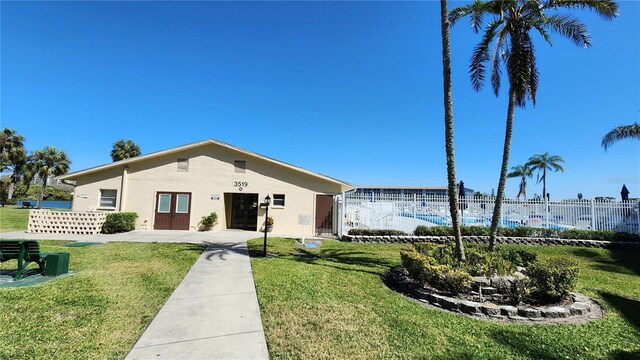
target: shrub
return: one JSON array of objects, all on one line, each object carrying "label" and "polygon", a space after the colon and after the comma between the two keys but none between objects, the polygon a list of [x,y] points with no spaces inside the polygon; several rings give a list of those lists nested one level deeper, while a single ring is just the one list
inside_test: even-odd
[{"label": "shrub", "polygon": [[402,266],[406,269],[409,274],[411,278],[417,281],[422,285],[426,282],[425,271],[425,266],[429,264],[429,259],[425,256],[410,249],[405,250],[401,250],[401,258]]},{"label": "shrub", "polygon": [[454,234],[451,227],[443,226],[435,226],[429,227],[421,225],[414,230],[414,235],[419,236],[446,236]]},{"label": "shrub", "polygon": [[461,226],[461,232],[462,236],[489,236],[490,234],[490,229],[489,227],[477,226]]},{"label": "shrub", "polygon": [[509,249],[505,250],[503,249],[498,249],[498,253],[499,252],[503,258],[509,261],[516,266],[526,267],[536,261],[537,255],[533,252],[527,250],[515,249]]},{"label": "shrub", "polygon": [[530,292],[530,282],[528,278],[515,278],[510,284],[510,286],[504,289],[506,297],[511,305],[518,305]]},{"label": "shrub", "polygon": [[102,232],[106,234],[110,234],[126,232],[131,231],[135,229],[135,222],[138,217],[137,213],[133,212],[117,212],[107,214],[105,222],[103,225]]},{"label": "shrub", "polygon": [[427,283],[433,287],[453,294],[457,294],[468,291],[469,288],[472,282],[472,278],[467,272],[455,269],[445,265],[424,265],[424,277]]},{"label": "shrub", "polygon": [[210,230],[216,225],[218,221],[218,217],[216,212],[213,212],[208,215],[204,216],[203,216],[200,222],[201,230],[205,231]]},{"label": "shrub", "polygon": [[405,232],[397,230],[387,229],[350,229],[348,233],[350,235],[376,236],[400,236],[407,235]]},{"label": "shrub", "polygon": [[526,272],[530,279],[531,285],[536,296],[541,299],[555,301],[560,300],[568,296],[570,292],[574,290],[578,279],[579,269],[577,262],[561,257],[553,257],[543,261],[534,263],[530,265]]},{"label": "shrub", "polygon": [[433,252],[439,247],[436,244],[427,242],[422,242],[418,243],[413,243],[414,250],[423,255],[432,256]]},{"label": "shrub", "polygon": [[[468,273],[462,270],[455,269],[450,266],[440,264],[438,260],[430,256],[421,253],[412,249],[406,249],[401,251],[401,257],[402,265],[408,272],[411,278],[417,281],[422,285],[427,284],[437,289],[454,294],[467,291],[471,285],[472,279]],[[438,250],[446,247],[434,247]],[[430,249],[424,248],[422,250],[430,251]]]}]

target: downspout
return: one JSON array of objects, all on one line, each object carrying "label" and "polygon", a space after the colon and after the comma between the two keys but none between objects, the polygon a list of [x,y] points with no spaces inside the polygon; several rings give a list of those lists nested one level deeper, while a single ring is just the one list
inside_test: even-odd
[{"label": "downspout", "polygon": [[124,208],[125,210],[125,204],[127,185],[128,172],[128,168],[124,166],[123,171],[121,178],[120,197],[120,199],[118,209],[118,211],[123,211]]}]

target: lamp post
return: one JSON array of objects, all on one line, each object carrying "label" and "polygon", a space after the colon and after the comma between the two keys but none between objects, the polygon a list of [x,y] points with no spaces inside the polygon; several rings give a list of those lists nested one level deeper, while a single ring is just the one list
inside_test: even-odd
[{"label": "lamp post", "polygon": [[265,198],[264,204],[265,208],[265,219],[264,232],[263,253],[264,257],[268,256],[267,255],[267,232],[268,224],[267,226],[268,220],[268,211],[271,199],[269,195],[267,194]]}]

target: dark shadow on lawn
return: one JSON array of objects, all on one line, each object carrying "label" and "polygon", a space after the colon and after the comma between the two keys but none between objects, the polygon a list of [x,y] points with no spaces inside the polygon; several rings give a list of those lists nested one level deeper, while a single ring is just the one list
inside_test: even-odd
[{"label": "dark shadow on lawn", "polygon": [[619,312],[623,318],[638,330],[640,331],[640,301],[627,298],[614,294],[606,292],[600,292],[599,294],[602,298]]},{"label": "dark shadow on lawn", "polygon": [[611,359],[618,360],[640,360],[640,351],[631,352],[623,351],[614,351],[610,356]]},{"label": "dark shadow on lawn", "polygon": [[570,253],[576,256],[592,260],[594,263],[593,267],[602,271],[620,273],[634,273],[640,275],[640,261],[637,260],[640,256],[640,250],[622,249],[609,249],[608,251],[611,256],[611,259],[600,252],[592,249],[582,248],[572,249],[571,248]]},{"label": "dark shadow on lawn", "polygon": [[[376,257],[369,253],[357,251],[330,249],[323,249],[319,252],[312,252],[300,247],[297,252],[288,256],[287,260],[302,262],[312,265],[334,268],[334,269],[364,273],[380,276],[382,276],[383,271],[395,265],[395,264],[387,260]],[[381,271],[375,271],[375,267],[381,269]]]}]

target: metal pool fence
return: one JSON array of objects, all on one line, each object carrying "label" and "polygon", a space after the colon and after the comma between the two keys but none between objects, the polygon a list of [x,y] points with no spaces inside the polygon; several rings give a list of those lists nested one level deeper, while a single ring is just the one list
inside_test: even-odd
[{"label": "metal pool fence", "polygon": [[[577,229],[610,230],[640,234],[639,201],[613,202],[604,202],[574,199],[557,201],[504,199],[501,214],[500,225],[504,227],[518,227],[522,226],[555,229]],[[430,196],[391,194],[359,194],[352,192],[346,192],[340,202],[342,222],[339,231],[342,235],[347,234],[350,229],[388,229],[399,230],[411,234],[418,225],[430,226],[451,225],[448,196]],[[494,205],[494,198],[474,198],[466,197],[460,199],[461,224],[468,226],[490,226]]]}]

